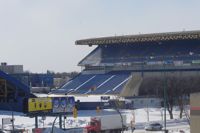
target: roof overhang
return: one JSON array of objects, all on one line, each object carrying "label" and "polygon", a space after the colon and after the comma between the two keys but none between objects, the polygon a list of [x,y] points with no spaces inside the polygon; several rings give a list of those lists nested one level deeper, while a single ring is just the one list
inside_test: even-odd
[{"label": "roof overhang", "polygon": [[74,43],[77,45],[90,45],[88,46],[97,45],[101,45],[118,44],[136,43],[143,42],[155,42],[164,41],[181,40],[191,40],[200,39],[200,30],[196,31],[190,31],[174,32],[158,33],[146,34],[134,35],[116,36],[108,37],[94,38],[88,39],[78,40]]}]

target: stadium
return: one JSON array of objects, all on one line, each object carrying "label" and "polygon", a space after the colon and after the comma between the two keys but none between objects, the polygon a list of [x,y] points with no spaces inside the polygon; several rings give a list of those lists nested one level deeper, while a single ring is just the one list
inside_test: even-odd
[{"label": "stadium", "polygon": [[[50,95],[74,95],[76,102],[80,102],[82,107],[80,108],[90,109],[95,107],[99,102],[106,101],[113,98],[120,97],[125,98],[137,96],[152,95],[156,96],[157,94],[162,92],[162,86],[157,86],[162,83],[157,83],[157,79],[161,79],[165,75],[184,77],[186,78],[191,76],[198,79],[194,76],[198,76],[200,71],[200,31],[183,31],[181,32],[161,33],[145,34],[120,36],[106,37],[77,40],[75,45],[84,46],[93,46],[96,48],[91,52],[78,63],[78,66],[82,67],[82,71],[74,78],[69,81],[58,89],[51,92]],[[23,103],[28,98],[33,96],[30,92],[29,88],[7,74],[0,71],[1,87],[0,95],[1,107],[9,109],[6,104],[13,105],[14,110],[20,111],[24,108]],[[82,97],[87,98],[86,102],[80,98]],[[196,90],[197,92],[200,86],[196,86]],[[8,89],[4,89],[7,83]]]},{"label": "stadium", "polygon": [[163,75],[163,71],[164,72],[171,75],[177,75],[181,73],[183,76],[194,75],[199,73],[200,67],[200,31],[185,31],[181,32],[161,33],[136,35],[120,36],[108,37],[96,38],[80,40],[76,41],[76,45],[82,45],[95,46],[97,47],[77,64],[82,67],[83,71],[76,77],[64,85],[59,89],[52,93],[59,94],[87,95],[114,95],[126,97],[134,96],[138,96],[140,93],[140,88],[143,83],[148,77],[159,76]]}]

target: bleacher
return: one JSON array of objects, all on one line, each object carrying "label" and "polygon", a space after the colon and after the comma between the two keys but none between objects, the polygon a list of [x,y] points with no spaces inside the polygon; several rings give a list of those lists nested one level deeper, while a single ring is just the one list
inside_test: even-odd
[{"label": "bleacher", "polygon": [[[136,82],[142,82],[142,78],[131,74],[131,72],[142,72],[157,71],[161,72],[166,71],[193,71],[200,70],[200,31],[188,31],[190,32],[158,33],[152,34],[120,36],[109,37],[95,38],[80,40],[76,41],[76,44],[79,45],[98,46],[84,58],[79,62],[79,66],[83,67],[83,71],[75,78],[71,80],[55,92],[53,93],[78,94],[121,94],[128,95],[129,92],[135,88],[139,88],[139,84]],[[128,83],[130,78],[133,83]],[[131,94],[134,95],[135,91]]]},{"label": "bleacher", "polygon": [[131,76],[131,73],[129,72],[108,72],[110,73],[102,74],[81,74],[74,78],[64,85],[59,89],[53,92],[53,93],[64,94],[119,94],[122,90],[124,86],[127,82]]},{"label": "bleacher", "polygon": [[[91,56],[90,54],[83,60],[79,63],[80,66],[84,65],[101,66],[106,66],[127,63],[141,62],[158,61],[163,61],[163,60],[167,61],[171,60],[172,61],[186,61],[199,60],[200,58],[200,42],[197,40],[185,40],[181,41],[176,41],[156,42],[152,42],[144,43],[136,45],[129,44],[123,45],[105,45],[99,46],[94,50],[98,52],[98,54],[94,54],[94,52],[92,52]],[[101,55],[100,53],[99,55],[99,51],[101,51]]]}]

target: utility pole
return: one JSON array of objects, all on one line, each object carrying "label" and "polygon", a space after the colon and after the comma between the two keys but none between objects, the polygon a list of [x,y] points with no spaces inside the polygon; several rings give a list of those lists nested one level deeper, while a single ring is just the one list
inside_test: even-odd
[{"label": "utility pole", "polygon": [[38,128],[38,116],[36,114],[35,119],[35,128]]},{"label": "utility pole", "polygon": [[147,122],[149,122],[149,112],[148,101],[145,102],[147,102],[146,106],[147,118]]},{"label": "utility pole", "polygon": [[13,109],[12,111],[12,127],[14,133],[14,118]]},{"label": "utility pole", "polygon": [[[164,122],[165,132],[166,130],[166,86],[165,88],[166,85],[164,83]],[[163,79],[165,80],[167,79]],[[165,81],[165,82],[166,82],[167,81]]]}]

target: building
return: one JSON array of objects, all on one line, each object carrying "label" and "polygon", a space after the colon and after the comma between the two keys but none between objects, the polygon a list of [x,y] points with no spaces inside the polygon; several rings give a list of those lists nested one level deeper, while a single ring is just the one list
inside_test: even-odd
[{"label": "building", "polygon": [[24,84],[28,86],[39,87],[53,87],[53,75],[49,73],[30,73],[24,72],[23,67],[23,65],[7,65],[7,63],[1,63],[0,68],[0,70],[10,75],[18,80]]},{"label": "building", "polygon": [[1,62],[0,69],[0,70],[6,72],[4,73],[13,74],[23,73],[24,72],[23,69],[23,65],[7,65],[7,63],[3,62],[2,64]]},{"label": "building", "polygon": [[[200,31],[185,31],[183,32],[157,33],[149,34],[118,36],[109,37],[95,38],[80,40],[76,41],[76,45],[87,46],[95,46],[94,50],[81,60],[78,64],[83,70],[79,75],[74,78],[70,80],[59,89],[53,92],[57,94],[63,94],[86,95],[117,95],[125,97],[136,96],[140,95],[141,88],[144,83],[153,77],[162,78],[164,74],[168,76],[177,76],[185,78],[192,75],[199,76],[200,74]],[[162,90],[162,88],[155,87],[147,93]],[[151,81],[155,84],[156,84],[156,81]]]},{"label": "building", "polygon": [[190,95],[190,107],[191,105],[190,110],[191,108],[190,113],[190,121],[191,121],[190,125],[190,129],[191,133],[199,133],[200,131],[200,93],[194,93]]}]

